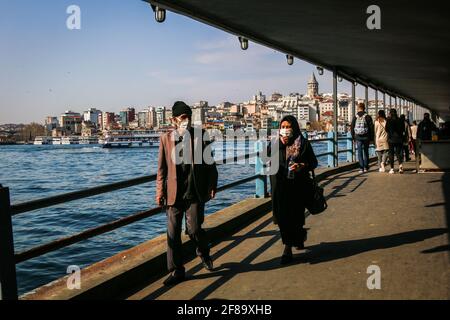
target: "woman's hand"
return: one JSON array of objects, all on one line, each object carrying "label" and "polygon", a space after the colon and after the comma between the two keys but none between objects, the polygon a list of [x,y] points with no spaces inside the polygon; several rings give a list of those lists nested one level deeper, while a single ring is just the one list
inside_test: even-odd
[{"label": "woman's hand", "polygon": [[280,141],[285,145],[288,143],[289,137],[285,136],[280,136]]},{"label": "woman's hand", "polygon": [[297,172],[299,171],[306,166],[305,163],[294,163],[294,164],[290,166],[290,170],[295,171],[293,172]]}]

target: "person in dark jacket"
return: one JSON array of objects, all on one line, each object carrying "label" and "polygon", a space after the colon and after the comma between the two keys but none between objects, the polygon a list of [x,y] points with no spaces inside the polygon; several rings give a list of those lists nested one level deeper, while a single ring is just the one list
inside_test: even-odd
[{"label": "person in dark jacket", "polygon": [[402,158],[404,162],[410,161],[411,160],[409,150],[409,145],[412,138],[411,137],[411,131],[408,118],[407,120],[406,117],[406,115],[402,114],[400,117],[401,120],[404,121],[405,125],[405,137],[403,145]]},{"label": "person in dark jacket", "polygon": [[372,118],[367,114],[365,112],[365,103],[359,103],[357,115],[353,119],[351,125],[351,132],[353,140],[356,144],[358,159],[360,166],[360,173],[367,172],[369,171],[369,148],[370,142],[374,140],[374,127]]},{"label": "person in dark jacket", "polygon": [[217,189],[218,172],[212,154],[210,159],[203,158],[199,160],[195,158],[199,150],[202,157],[210,142],[203,129],[191,127],[191,120],[192,110],[183,102],[177,101],[172,108],[173,121],[177,129],[161,135],[160,142],[156,188],[156,200],[158,204],[167,206],[167,242],[168,246],[167,257],[167,264],[170,275],[163,283],[168,286],[176,284],[185,279],[185,270],[183,264],[181,234],[183,216],[186,215],[186,231],[197,248],[197,254],[201,259],[204,267],[208,270],[213,270],[213,263],[209,253],[209,245],[205,231],[201,228],[204,218],[204,211],[205,203],[214,197]]},{"label": "person in dark jacket", "polygon": [[435,131],[437,132],[438,130],[435,124],[431,121],[429,112],[424,114],[424,119],[420,122],[418,126],[417,137],[420,140],[432,140],[432,132]]},{"label": "person in dark jacket", "polygon": [[399,163],[399,173],[403,173],[403,157],[402,153],[403,149],[403,144],[405,140],[406,134],[406,130],[405,123],[402,119],[398,117],[396,109],[390,109],[390,116],[387,121],[386,128],[388,134],[389,150],[389,158],[391,169],[389,172],[391,174],[395,174],[394,165],[394,153]]},{"label": "person in dark jacket", "polygon": [[[279,167],[277,173],[270,176],[274,222],[279,225],[282,241],[285,246],[281,259],[281,264],[285,264],[293,261],[292,247],[303,250],[307,235],[306,231],[303,227],[305,223],[305,208],[308,200],[311,199],[313,190],[312,180],[310,176],[310,171],[315,169],[319,165],[311,145],[307,139],[302,135],[296,118],[292,116],[285,116],[280,123],[280,141],[278,149],[279,163]],[[269,150],[272,154],[276,150]]]}]

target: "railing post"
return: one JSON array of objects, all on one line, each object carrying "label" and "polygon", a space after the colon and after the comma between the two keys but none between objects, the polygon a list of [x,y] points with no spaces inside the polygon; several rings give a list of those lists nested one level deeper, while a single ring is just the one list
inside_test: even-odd
[{"label": "railing post", "polygon": [[420,156],[421,158],[420,151],[420,145],[421,147],[420,139],[416,139],[415,142],[415,157],[416,173],[419,173],[420,167]]},{"label": "railing post", "polygon": [[264,165],[263,161],[262,161],[260,153],[261,153],[267,145],[267,143],[259,140],[255,142],[255,152],[257,152],[257,154],[255,158],[255,174],[259,174],[260,175],[256,180],[256,184],[255,197],[258,198],[266,198],[268,195],[267,175],[265,174]]},{"label": "railing post", "polygon": [[0,183],[0,300],[18,300],[16,269],[14,253],[13,231],[10,204],[10,199],[9,188],[3,188]]},{"label": "railing post", "polygon": [[339,165],[338,162],[338,101],[337,92],[338,88],[337,81],[337,72],[336,67],[333,71],[333,129],[334,133],[333,140],[333,159],[334,159],[333,163],[333,167],[337,167]]},{"label": "railing post", "polygon": [[370,144],[369,147],[369,157],[374,157],[376,155],[375,146],[376,145]]},{"label": "railing post", "polygon": [[376,88],[375,91],[375,117],[379,116],[378,115],[378,88]]},{"label": "railing post", "polygon": [[346,138],[347,137],[346,149],[349,150],[346,152],[347,156],[347,162],[353,162],[354,149],[353,148],[353,141],[352,137],[351,132],[347,132]]},{"label": "railing post", "polygon": [[327,140],[328,138],[327,145],[327,152],[329,153],[327,156],[327,163],[328,167],[334,167],[334,134],[336,134],[332,131],[329,131],[327,134]]}]

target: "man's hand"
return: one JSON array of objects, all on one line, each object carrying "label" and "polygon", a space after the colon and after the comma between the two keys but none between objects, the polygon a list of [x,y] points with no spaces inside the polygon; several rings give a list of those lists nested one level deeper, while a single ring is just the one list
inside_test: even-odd
[{"label": "man's hand", "polygon": [[165,198],[162,196],[157,198],[157,202],[159,206],[163,206],[165,202]]},{"label": "man's hand", "polygon": [[216,194],[216,190],[211,190],[210,196],[212,198],[210,199],[214,199]]}]

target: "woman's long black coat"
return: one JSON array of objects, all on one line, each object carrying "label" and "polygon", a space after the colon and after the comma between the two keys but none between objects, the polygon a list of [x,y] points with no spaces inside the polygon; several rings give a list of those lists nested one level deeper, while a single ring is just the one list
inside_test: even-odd
[{"label": "woman's long black coat", "polygon": [[270,177],[274,222],[279,226],[283,243],[292,246],[300,246],[303,242],[303,235],[302,230],[305,223],[305,207],[307,202],[312,196],[313,186],[310,171],[316,168],[318,163],[310,142],[300,134],[301,144],[299,154],[293,161],[297,163],[305,163],[306,167],[295,173],[294,179],[287,179],[288,169],[288,165],[286,157],[286,146],[279,142],[279,168],[278,172]]}]

